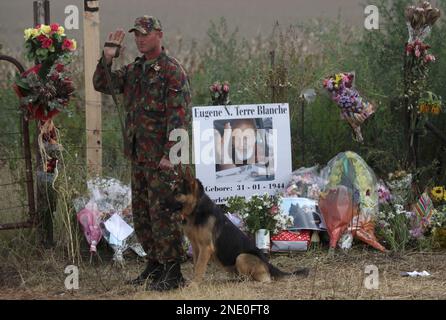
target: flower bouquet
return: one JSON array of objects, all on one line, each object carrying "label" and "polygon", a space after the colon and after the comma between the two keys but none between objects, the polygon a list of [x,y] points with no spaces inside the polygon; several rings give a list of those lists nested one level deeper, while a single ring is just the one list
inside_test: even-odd
[{"label": "flower bouquet", "polygon": [[396,171],[398,172],[388,174],[388,178],[387,185],[392,193],[392,202],[396,204],[405,205],[413,201],[412,188],[411,189],[412,183],[412,174],[408,173],[404,171]]},{"label": "flower bouquet", "polygon": [[432,48],[431,47],[417,39],[417,40],[411,42],[406,45],[406,55],[414,57],[423,61],[424,63],[435,62],[436,60],[435,56],[431,54],[428,54],[428,49]]},{"label": "flower bouquet", "polygon": [[356,238],[382,251],[386,249],[380,245],[376,239],[374,233],[374,227],[377,214],[379,210],[379,197],[377,189],[377,181],[374,172],[360,156],[354,152],[348,151],[339,154],[328,162],[327,166],[321,171],[321,176],[327,183],[319,199],[319,207],[324,218],[330,238],[330,246],[334,249],[343,232],[349,232]]},{"label": "flower bouquet", "polygon": [[242,218],[246,231],[251,234],[255,234],[259,230],[264,229],[268,230],[274,234],[282,230],[284,230],[293,225],[293,218],[290,216],[282,214],[280,210],[279,203],[280,198],[277,196],[271,196],[268,194],[264,194],[263,196],[255,195],[251,197],[248,201],[243,197],[235,196],[237,197],[231,197],[228,201],[228,211],[232,213],[237,213]]},{"label": "flower bouquet", "polygon": [[71,61],[71,57],[76,48],[76,41],[68,38],[64,33],[64,28],[56,23],[49,25],[38,25],[34,28],[29,28],[24,31],[25,37],[25,48],[26,56],[30,61],[34,61],[38,64],[21,74],[16,76],[14,87],[15,92],[20,98],[21,106],[24,111],[26,118],[47,121],[66,108],[74,89],[72,81],[68,72],[65,66]]},{"label": "flower bouquet", "polygon": [[405,210],[403,205],[389,203],[382,206],[377,216],[376,231],[378,238],[386,244],[391,250],[396,251],[404,250],[406,246],[417,231],[413,229],[411,234],[410,230],[416,215],[414,212]]},{"label": "flower bouquet", "polygon": [[411,43],[417,40],[422,41],[429,35],[431,31],[433,26],[440,16],[440,10],[432,7],[432,6],[428,1],[424,1],[421,5],[417,6],[407,6],[405,13],[406,23],[408,28],[409,34],[409,39],[408,43]]},{"label": "flower bouquet", "polygon": [[229,93],[230,88],[228,82],[224,82],[223,84],[217,81],[210,86],[209,89],[211,96],[212,101],[212,105],[225,105],[225,106],[230,104]]},{"label": "flower bouquet", "polygon": [[75,40],[66,37],[64,28],[56,23],[49,25],[43,25],[45,24],[38,25],[34,28],[29,28],[24,31],[26,57],[31,61],[36,61],[39,63],[43,63],[49,66],[61,58],[68,63],[71,57],[71,53],[76,50],[77,45]]},{"label": "flower bouquet", "polygon": [[73,83],[64,65],[57,63],[50,67],[48,74],[45,78],[39,77],[39,71],[43,68],[41,63],[23,73],[22,75],[17,76],[14,89],[20,98],[20,105],[24,108],[26,116],[30,119],[44,120],[49,120],[67,107],[70,98],[74,91]]},{"label": "flower bouquet", "polygon": [[354,88],[353,83],[355,75],[351,72],[348,73],[337,73],[326,78],[323,82],[323,87],[328,91],[331,96],[331,98],[338,106],[341,110],[341,118],[347,121],[353,130],[355,140],[359,142],[364,141],[361,132],[360,125],[376,111],[375,106],[361,97],[358,91]]}]

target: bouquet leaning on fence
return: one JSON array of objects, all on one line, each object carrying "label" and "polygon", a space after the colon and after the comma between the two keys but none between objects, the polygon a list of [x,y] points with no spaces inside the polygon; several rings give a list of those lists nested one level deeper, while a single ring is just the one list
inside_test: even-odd
[{"label": "bouquet leaning on fence", "polygon": [[61,111],[66,110],[70,98],[74,91],[73,83],[66,67],[71,61],[72,54],[76,49],[76,41],[68,38],[64,33],[64,28],[55,23],[50,25],[39,25],[34,28],[29,28],[24,31],[25,37],[25,49],[26,57],[31,61],[36,62],[36,65],[16,77],[14,88],[20,99],[20,105],[27,118],[45,121],[49,120]]},{"label": "bouquet leaning on fence", "polygon": [[49,25],[38,25],[34,28],[29,28],[24,31],[25,44],[25,52],[27,59],[35,63],[35,65],[21,74],[17,74],[13,87],[20,100],[20,107],[26,120],[37,120],[39,133],[38,140],[39,149],[42,156],[43,171],[47,173],[55,173],[58,159],[56,153],[61,150],[57,142],[57,131],[51,119],[62,111],[68,111],[67,107],[75,89],[67,66],[71,62],[72,56],[76,49],[76,40],[66,37],[64,28],[56,23]]}]

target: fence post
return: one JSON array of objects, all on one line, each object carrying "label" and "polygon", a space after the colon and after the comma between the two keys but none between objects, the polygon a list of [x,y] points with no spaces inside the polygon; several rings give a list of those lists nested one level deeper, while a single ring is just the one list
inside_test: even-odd
[{"label": "fence post", "polygon": [[102,175],[102,129],[101,106],[101,94],[94,90],[92,80],[93,76],[99,56],[100,49],[99,16],[99,1],[94,1],[84,0],[84,60],[85,92],[86,125],[87,145],[86,151],[88,176]]},{"label": "fence post", "polygon": [[[46,123],[37,119],[37,137],[42,136],[42,142],[46,153],[52,156],[42,155],[38,141],[39,138],[36,138],[36,168],[37,178],[36,176],[37,194],[36,200],[37,208],[37,227],[41,243],[48,248],[54,246],[53,229],[53,215],[56,210],[57,200],[57,194],[53,188],[53,184],[57,174],[57,156],[53,156],[59,149],[54,148],[55,144],[50,144],[47,135],[41,133],[42,128]],[[34,25],[41,24],[50,25],[50,4],[48,0],[40,1],[33,1],[34,17]],[[56,163],[54,170],[49,170],[46,164],[50,161]]]}]

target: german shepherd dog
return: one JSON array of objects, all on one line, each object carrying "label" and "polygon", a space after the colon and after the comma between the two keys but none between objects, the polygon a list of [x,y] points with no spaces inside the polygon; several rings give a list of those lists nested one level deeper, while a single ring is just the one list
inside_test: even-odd
[{"label": "german shepherd dog", "polygon": [[284,272],[270,264],[263,252],[256,247],[254,242],[228,219],[220,208],[205,194],[203,186],[200,181],[192,176],[188,166],[184,177],[180,168],[179,179],[176,183],[172,193],[164,205],[172,211],[180,211],[183,221],[183,228],[185,234],[191,242],[193,253],[194,274],[192,282],[199,283],[203,279],[209,260],[213,260],[228,271],[262,282],[269,282],[273,279],[277,279],[292,275],[308,276],[308,269],[303,268],[291,273]]}]

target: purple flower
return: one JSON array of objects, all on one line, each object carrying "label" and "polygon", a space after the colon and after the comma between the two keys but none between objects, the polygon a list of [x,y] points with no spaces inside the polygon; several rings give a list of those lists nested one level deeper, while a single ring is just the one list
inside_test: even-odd
[{"label": "purple flower", "polygon": [[411,236],[412,237],[416,239],[418,239],[422,237],[423,235],[423,231],[421,227],[417,227],[413,229],[409,231],[409,232]]}]

